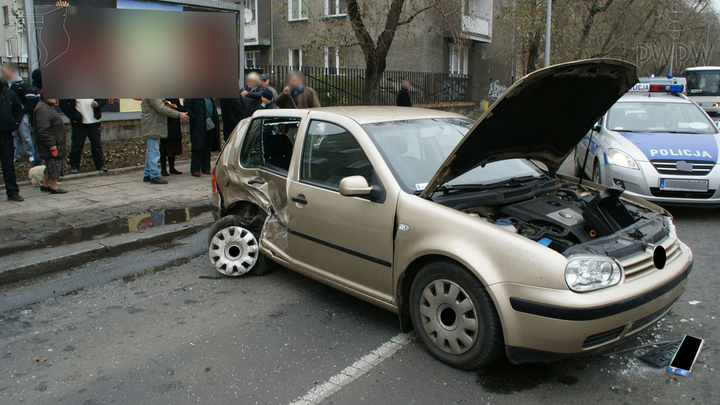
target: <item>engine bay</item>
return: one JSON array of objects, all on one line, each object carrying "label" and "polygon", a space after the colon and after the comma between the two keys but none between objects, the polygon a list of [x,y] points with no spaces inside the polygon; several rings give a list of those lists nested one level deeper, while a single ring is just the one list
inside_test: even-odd
[{"label": "engine bay", "polygon": [[599,192],[570,183],[566,183],[549,192],[539,194],[525,200],[506,204],[481,205],[469,207],[465,202],[461,211],[495,224],[509,231],[514,232],[565,255],[580,253],[606,254],[616,258],[620,258],[634,254],[645,249],[646,243],[655,243],[668,235],[669,230],[663,216],[648,209],[624,202],[619,198],[623,191],[619,188],[612,188]]}]

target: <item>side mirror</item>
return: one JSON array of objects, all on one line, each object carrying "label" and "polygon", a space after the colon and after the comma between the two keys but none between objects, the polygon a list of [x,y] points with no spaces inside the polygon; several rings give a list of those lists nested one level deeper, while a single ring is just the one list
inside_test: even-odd
[{"label": "side mirror", "polygon": [[592,129],[592,130],[596,132],[600,132],[602,128],[601,123],[599,121],[595,123]]},{"label": "side mirror", "polygon": [[341,195],[346,196],[364,196],[370,194],[373,189],[368,183],[364,177],[360,175],[355,175],[353,176],[349,176],[342,179],[339,184],[339,191]]}]

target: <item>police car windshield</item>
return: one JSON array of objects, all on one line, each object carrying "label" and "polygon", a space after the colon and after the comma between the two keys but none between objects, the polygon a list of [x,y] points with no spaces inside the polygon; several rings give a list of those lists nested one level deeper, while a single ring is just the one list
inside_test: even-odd
[{"label": "police car windshield", "polygon": [[688,103],[634,102],[618,102],[609,110],[607,128],[611,130],[621,132],[666,133],[713,134],[717,132],[714,124],[701,109],[694,104]]},{"label": "police car windshield", "polygon": [[[426,119],[395,121],[366,124],[361,126],[373,141],[400,185],[406,192],[411,193],[422,190],[475,122],[467,119]],[[491,184],[509,179],[541,176],[542,172],[529,161],[521,159],[512,159],[489,163],[483,167],[478,167],[465,173],[450,182],[450,185]]]}]

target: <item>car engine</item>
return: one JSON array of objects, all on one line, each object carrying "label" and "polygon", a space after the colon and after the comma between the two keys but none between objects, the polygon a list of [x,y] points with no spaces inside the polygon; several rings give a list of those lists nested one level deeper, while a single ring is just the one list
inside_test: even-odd
[{"label": "car engine", "polygon": [[[538,195],[530,199],[505,205],[482,206],[463,209],[468,214],[479,217],[544,245],[565,255],[589,251],[594,252],[603,252],[614,257],[625,256],[643,249],[646,243],[655,242],[667,236],[668,232],[663,216],[630,204],[623,203],[619,197],[624,190],[617,188],[610,188],[599,193],[574,185],[566,185],[554,191]],[[625,233],[619,239],[617,233]]]}]

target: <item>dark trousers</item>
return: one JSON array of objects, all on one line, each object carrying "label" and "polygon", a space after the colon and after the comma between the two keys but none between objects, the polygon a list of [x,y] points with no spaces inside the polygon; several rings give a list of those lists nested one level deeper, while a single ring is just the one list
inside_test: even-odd
[{"label": "dark trousers", "polygon": [[198,172],[210,172],[210,165],[212,142],[212,136],[209,132],[206,133],[204,147],[202,150],[196,150],[196,145],[193,145],[193,149],[191,153],[191,172],[195,173]]},{"label": "dark trousers", "polygon": [[86,139],[90,139],[91,151],[95,167],[99,169],[104,166],[103,155],[101,143],[101,124],[99,122],[91,124],[72,124],[72,136],[71,149],[69,155],[69,163],[71,168],[76,168],[80,166],[83,149]]},{"label": "dark trousers", "polygon": [[2,168],[2,172],[7,196],[10,197],[18,195],[19,191],[18,184],[17,186],[14,164],[14,141],[12,133],[2,133],[0,136],[0,159]]}]

